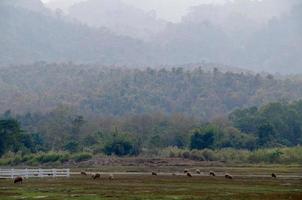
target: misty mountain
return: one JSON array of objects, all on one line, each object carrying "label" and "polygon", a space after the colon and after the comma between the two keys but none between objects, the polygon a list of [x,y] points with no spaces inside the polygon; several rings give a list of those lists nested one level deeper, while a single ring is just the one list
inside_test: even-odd
[{"label": "misty mountain", "polygon": [[250,63],[257,65],[264,70],[272,70],[277,72],[286,73],[293,73],[302,72],[302,59],[301,55],[302,49],[302,4],[294,6],[290,13],[283,16],[279,18],[275,18],[270,21],[267,26],[266,26],[251,37],[251,39],[247,42],[245,51],[248,52],[246,59],[246,66],[251,66]]},{"label": "misty mountain", "polygon": [[44,61],[71,61],[83,63],[88,62],[98,62],[110,64],[118,63],[123,64],[139,62],[138,54],[141,54],[142,49],[147,49],[140,41],[123,36],[118,36],[105,29],[94,29],[78,23],[67,22],[59,16],[50,16],[19,7],[17,7],[0,4],[0,53],[0,63],[6,64],[9,63],[26,63],[43,60]]},{"label": "misty mountain", "polygon": [[105,27],[117,34],[124,35],[136,38],[144,39],[148,39],[157,33],[164,29],[166,22],[162,20],[157,19],[155,11],[151,11],[148,13],[125,3],[120,0],[89,0],[73,5],[69,10],[69,16],[78,20],[84,23],[94,27]]},{"label": "misty mountain", "polygon": [[4,5],[27,9],[31,11],[38,12],[46,14],[50,14],[50,12],[44,5],[41,1],[42,0],[25,0],[27,1],[21,0],[1,0],[0,3],[0,5]]},{"label": "misty mountain", "polygon": [[160,51],[159,63],[171,63],[175,64],[192,63],[196,63],[200,61],[222,63],[232,63],[231,54],[234,48],[235,48],[229,39],[227,35],[220,28],[208,23],[201,23],[197,24],[193,23],[181,23],[177,24],[169,24],[164,31],[157,35],[156,39],[152,41],[157,47]]},{"label": "misty mountain", "polygon": [[[228,30],[229,24],[233,29],[235,24],[242,24],[235,21],[240,21],[240,18],[247,18],[251,22],[258,24],[265,24],[275,17],[279,17],[290,12],[293,6],[301,2],[298,0],[274,0],[252,1],[244,1],[236,0],[234,1],[228,1],[224,4],[204,4],[197,6],[191,7],[190,11],[187,15],[182,18],[182,21],[186,22],[188,21],[197,23],[207,21],[215,25],[218,25],[224,28],[224,30]],[[231,20],[235,20],[233,25]]]},{"label": "misty mountain", "polygon": [[[65,16],[57,13],[45,15],[49,11],[37,0],[25,1],[33,3],[24,4],[25,0],[16,0],[12,1],[2,1],[0,5],[0,64],[32,63],[37,61],[56,62],[72,61],[78,63],[91,63],[112,64],[135,66],[179,65],[189,63],[198,63],[202,62],[217,63],[252,70],[286,73],[302,73],[300,52],[302,48],[301,35],[301,3],[294,0],[287,1],[279,0],[274,4],[272,0],[230,2],[224,5],[207,5],[195,7],[183,19],[180,23],[166,23],[158,19],[153,15],[128,5],[119,0],[110,1],[106,0],[99,1],[91,0],[74,5],[70,10],[70,15]],[[260,10],[261,14],[257,15],[255,10]],[[70,20],[71,16],[78,20]]]},{"label": "misty mountain", "polygon": [[[158,42],[158,44],[164,52],[164,62],[185,63],[203,61],[222,63],[247,69],[262,70],[285,73],[301,73],[301,57],[298,52],[301,52],[302,45],[301,38],[301,4],[295,4],[296,1],[290,1],[287,7],[271,13],[270,16],[266,15],[260,20],[253,11],[258,8],[268,12],[270,9],[274,10],[274,4],[268,0],[261,2],[250,2],[240,3],[248,8],[252,6],[254,8],[252,12],[243,13],[244,8],[240,14],[237,2],[221,5],[207,5],[196,7],[186,16],[183,19],[181,23],[169,25],[162,33],[158,34],[154,43]],[[264,2],[266,6],[260,8]],[[293,6],[289,9],[289,5]],[[285,1],[279,1],[285,3]]]}]

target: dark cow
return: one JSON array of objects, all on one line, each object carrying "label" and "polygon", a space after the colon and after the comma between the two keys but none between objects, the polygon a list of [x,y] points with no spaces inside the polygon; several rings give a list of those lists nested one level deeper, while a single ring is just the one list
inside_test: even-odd
[{"label": "dark cow", "polygon": [[81,171],[81,175],[87,176],[87,173],[85,171]]},{"label": "dark cow", "polygon": [[153,177],[154,176],[157,176],[157,173],[156,172],[152,172]]},{"label": "dark cow", "polygon": [[190,177],[192,177],[192,174],[189,172],[187,172],[187,176]]},{"label": "dark cow", "polygon": [[101,177],[99,173],[92,175],[92,178],[95,180],[100,178]]},{"label": "dark cow", "polygon": [[226,175],[225,173],[225,178],[228,179],[233,179],[233,176],[232,175],[227,173]]},{"label": "dark cow", "polygon": [[216,173],[214,171],[210,171],[209,175],[212,176],[216,176]]},{"label": "dark cow", "polygon": [[14,184],[18,183],[22,184],[23,180],[23,178],[19,176],[14,179]]}]

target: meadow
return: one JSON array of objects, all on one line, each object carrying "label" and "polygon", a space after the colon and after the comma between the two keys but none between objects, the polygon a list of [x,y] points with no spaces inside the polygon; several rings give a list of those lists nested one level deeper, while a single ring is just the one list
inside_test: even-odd
[{"label": "meadow", "polygon": [[[284,200],[302,200],[302,188],[301,169],[299,166],[293,167],[276,166],[272,167],[253,167],[222,168],[218,167],[212,169],[216,171],[218,176],[214,177],[207,176],[209,168],[201,168],[202,174],[198,175],[194,173],[193,169],[189,169],[192,173],[194,177],[187,177],[180,171],[181,167],[178,167],[178,173],[175,177],[168,171],[160,173],[156,176],[152,176],[151,173],[132,173],[126,172],[114,174],[114,180],[108,180],[110,172],[103,172],[100,179],[94,180],[89,176],[84,176],[79,174],[79,169],[72,174],[70,178],[61,178],[27,179],[21,184],[13,184],[13,180],[0,180],[0,200],[30,199],[39,199],[54,200],[65,199],[94,200],[98,199],[103,200],[113,200],[117,199],[134,200],[191,200],[199,199],[204,200],[229,200],[233,199],[256,200]],[[223,177],[225,171],[231,172],[233,176],[233,180],[228,180]],[[272,178],[269,173],[273,171],[279,171],[277,179]]]}]

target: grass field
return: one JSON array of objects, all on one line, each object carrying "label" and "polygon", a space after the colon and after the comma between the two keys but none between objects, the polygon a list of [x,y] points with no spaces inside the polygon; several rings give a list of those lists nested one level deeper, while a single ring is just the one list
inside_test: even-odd
[{"label": "grass field", "polygon": [[[301,178],[281,178],[273,179],[269,177],[249,177],[238,175],[234,176],[234,180],[227,180],[223,177],[218,177],[198,176],[194,174],[192,178],[184,176],[173,176],[168,174],[156,176],[152,176],[148,174],[141,174],[137,175],[129,174],[125,174],[115,175],[114,180],[109,180],[107,175],[103,174],[101,179],[97,180],[93,180],[88,176],[73,175],[69,178],[26,179],[23,184],[13,184],[11,180],[0,180],[0,200],[27,199],[40,199],[55,200],[68,199],[91,200],[98,199],[111,200],[115,199],[136,200],[193,200],[197,199],[212,200],[229,200],[233,199],[252,200],[277,200],[281,199],[288,200],[302,200],[302,182]],[[257,169],[248,168],[250,173],[257,172]]]}]

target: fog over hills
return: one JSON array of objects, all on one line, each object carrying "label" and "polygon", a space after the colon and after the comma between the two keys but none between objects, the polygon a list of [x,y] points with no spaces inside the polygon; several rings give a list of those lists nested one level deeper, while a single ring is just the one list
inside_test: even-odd
[{"label": "fog over hills", "polygon": [[164,29],[166,22],[162,20],[156,19],[156,13],[151,11],[147,13],[140,9],[134,7],[130,5],[124,3],[120,0],[90,0],[73,5],[69,10],[69,16],[89,25],[93,27],[106,27],[113,31],[117,34],[128,35],[126,36],[142,39],[147,39],[156,34]]},{"label": "fog over hills", "polygon": [[[0,0],[0,165],[7,166],[19,165],[26,166],[84,166],[90,163],[98,163],[106,155],[125,156],[143,156],[138,158],[170,156],[201,161],[212,161],[230,164],[280,164],[302,164],[302,56],[302,0],[48,0]],[[145,171],[156,167],[151,159]],[[291,196],[293,189],[284,191]],[[15,197],[16,192],[9,192]]]},{"label": "fog over hills", "polygon": [[30,63],[38,61],[57,62],[95,63],[134,66],[155,66],[168,64],[173,65],[204,62],[218,63],[250,70],[286,73],[302,73],[302,59],[300,54],[302,50],[301,23],[302,3],[296,0],[230,1],[224,4],[205,4],[192,7],[180,22],[171,23],[159,18],[155,11],[151,12],[134,5],[135,1],[130,2],[119,0],[87,0],[83,2],[74,1],[74,5],[70,8],[69,13],[64,13],[57,10],[52,11],[45,7],[40,0],[5,0],[0,2],[0,44],[0,63],[4,65],[20,63]]},{"label": "fog over hills", "polygon": [[1,0],[0,4],[3,5],[7,5],[11,6],[16,7],[27,9],[31,11],[37,12],[41,12],[41,13],[45,12],[46,13],[50,11],[44,7],[46,6],[39,0],[27,0],[29,1],[23,0]]}]

